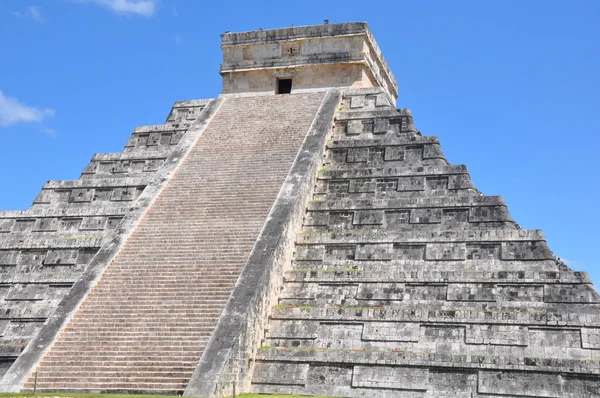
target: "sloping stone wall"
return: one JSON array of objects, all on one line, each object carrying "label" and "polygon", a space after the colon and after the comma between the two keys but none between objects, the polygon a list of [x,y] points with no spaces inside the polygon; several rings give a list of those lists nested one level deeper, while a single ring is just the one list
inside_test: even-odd
[{"label": "sloping stone wall", "polygon": [[485,196],[476,190],[465,167],[448,164],[435,137],[424,137],[415,129],[409,110],[393,110],[379,90],[347,90],[336,120],[336,130],[327,148],[317,180],[313,199],[308,203],[302,229],[297,234],[294,261],[284,275],[278,302],[273,308],[258,356],[251,389],[256,392],[357,397],[483,397],[490,396],[549,397],[600,397],[600,300],[586,273],[573,272],[552,255],[540,230],[523,230],[513,221],[502,198]]},{"label": "sloping stone wall", "polygon": [[[117,236],[121,236],[143,213],[149,201],[146,197],[139,199],[151,182],[166,177],[158,172],[209,102],[208,100],[176,102],[164,125],[137,127],[122,153],[96,154],[77,181],[48,181],[29,210],[0,212],[0,378],[7,371],[59,306],[73,286],[82,276],[94,258],[106,266],[106,261],[95,256],[101,249],[113,245]],[[9,388],[16,377],[22,376],[25,369],[20,367],[11,371],[10,381],[3,379],[0,386]],[[30,346],[30,352],[38,349]]]}]

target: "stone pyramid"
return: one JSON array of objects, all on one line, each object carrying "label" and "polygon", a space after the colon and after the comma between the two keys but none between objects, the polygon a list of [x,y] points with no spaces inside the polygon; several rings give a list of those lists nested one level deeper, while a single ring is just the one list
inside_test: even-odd
[{"label": "stone pyramid", "polygon": [[511,218],[503,198],[485,196],[474,187],[465,166],[449,165],[436,138],[421,136],[408,109],[395,109],[397,85],[366,23],[349,23],[223,34],[223,93],[217,99],[176,102],[164,125],[137,127],[122,153],[96,155],[77,181],[49,181],[29,210],[0,212],[0,391],[22,391],[146,392],[222,398],[236,391],[353,397],[600,397],[600,299],[586,273],[574,272],[554,257],[540,231],[523,230]]}]

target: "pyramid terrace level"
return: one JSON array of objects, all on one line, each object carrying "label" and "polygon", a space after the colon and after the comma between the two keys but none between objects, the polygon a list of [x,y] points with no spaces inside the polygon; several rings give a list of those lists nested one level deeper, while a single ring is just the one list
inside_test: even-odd
[{"label": "pyramid terrace level", "polygon": [[137,127],[120,153],[96,154],[76,181],[48,181],[27,211],[0,211],[0,391],[116,392],[218,397],[231,396],[234,380],[239,392],[360,397],[428,398],[521,397],[600,397],[600,299],[586,273],[571,270],[553,255],[541,230],[522,230],[511,216],[503,197],[483,195],[473,184],[467,167],[449,163],[437,138],[420,134],[408,109],[395,109],[398,87],[366,23],[347,23],[223,34],[223,92],[218,98],[176,102],[163,125]]}]

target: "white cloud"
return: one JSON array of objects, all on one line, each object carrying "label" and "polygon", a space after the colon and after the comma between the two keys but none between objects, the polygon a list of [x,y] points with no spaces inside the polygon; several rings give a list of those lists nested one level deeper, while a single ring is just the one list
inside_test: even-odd
[{"label": "white cloud", "polygon": [[29,6],[28,7],[28,13],[31,18],[39,22],[43,22],[44,20],[41,14],[41,7]]},{"label": "white cloud", "polygon": [[33,6],[28,6],[26,10],[22,12],[18,11],[12,12],[13,15],[20,18],[28,18],[41,23],[45,22],[41,12],[41,7]]},{"label": "white cloud", "polygon": [[581,263],[564,258],[560,258],[561,261],[565,263],[568,267],[574,270],[583,269],[587,268],[586,267],[586,265]]},{"label": "white cloud", "polygon": [[106,7],[119,14],[132,14],[147,17],[151,17],[156,11],[158,0],[80,0],[85,3],[95,3]]},{"label": "white cloud", "polygon": [[4,127],[20,123],[39,122],[43,121],[47,117],[54,117],[55,111],[51,109],[44,109],[32,107],[19,102],[16,98],[5,96],[0,89],[0,127]]},{"label": "white cloud", "polygon": [[44,134],[49,136],[53,138],[57,137],[57,133],[56,130],[48,128],[42,128],[41,131]]}]

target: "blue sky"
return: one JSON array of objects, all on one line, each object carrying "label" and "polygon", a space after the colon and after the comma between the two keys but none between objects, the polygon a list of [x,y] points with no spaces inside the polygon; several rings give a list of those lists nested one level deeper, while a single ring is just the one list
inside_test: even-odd
[{"label": "blue sky", "polygon": [[600,232],[600,180],[598,171],[600,88],[600,1],[592,0],[555,1],[551,0],[407,1],[236,1],[218,2],[177,0],[0,0],[0,209],[27,209],[46,180],[76,179],[94,153],[119,152],[136,125],[162,124],[175,100],[217,97],[220,91],[220,34],[226,31],[241,31],[323,23],[324,18],[333,22],[368,21],[400,85],[399,107],[411,108],[418,128],[426,135],[437,135],[450,162],[467,165],[479,190],[488,195],[504,195],[513,218],[525,229],[543,229],[552,250],[577,270],[588,271],[600,285]]}]

